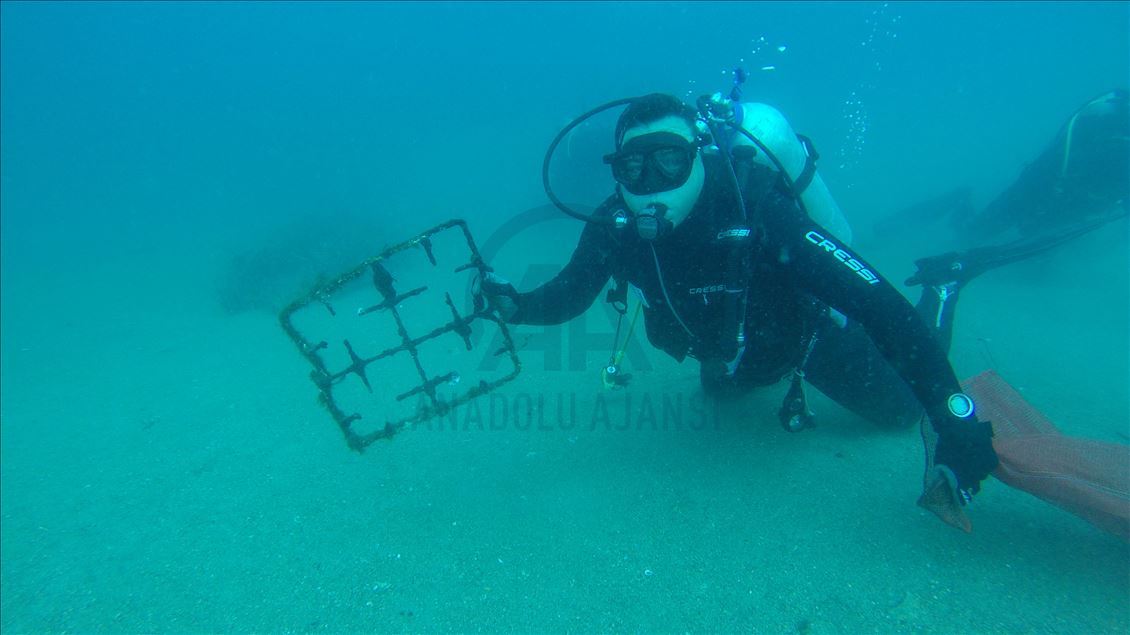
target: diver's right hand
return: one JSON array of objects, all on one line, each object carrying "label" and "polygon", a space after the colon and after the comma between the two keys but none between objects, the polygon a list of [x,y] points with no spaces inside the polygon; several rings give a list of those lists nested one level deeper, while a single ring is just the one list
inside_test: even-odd
[{"label": "diver's right hand", "polygon": [[487,272],[482,278],[478,279],[478,283],[473,290],[475,309],[480,311],[486,308],[497,312],[504,321],[510,321],[518,309],[517,299],[518,293],[514,286],[506,280],[491,272]]},{"label": "diver's right hand", "polygon": [[934,462],[949,468],[956,478],[958,491],[963,505],[971,501],[973,495],[980,491],[980,484],[999,464],[999,458],[992,445],[993,430],[990,423],[973,418],[971,421],[962,421],[945,426],[940,430],[935,450]]}]

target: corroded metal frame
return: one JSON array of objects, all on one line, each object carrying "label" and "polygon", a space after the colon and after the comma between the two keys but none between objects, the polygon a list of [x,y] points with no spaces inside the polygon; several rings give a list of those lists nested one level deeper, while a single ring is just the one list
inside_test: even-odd
[{"label": "corroded metal frame", "polygon": [[[436,265],[431,240],[433,235],[457,228],[461,230],[471,254],[470,262],[455,268],[455,273],[474,269],[480,278],[492,270],[482,258],[465,220],[453,219],[427,230],[408,240],[391,247],[331,280],[320,284],[284,308],[279,315],[280,325],[314,369],[309,375],[319,391],[319,401],[329,412],[342,431],[350,448],[360,452],[377,440],[390,438],[407,426],[441,416],[458,406],[494,390],[518,376],[521,366],[514,343],[506,324],[487,306],[478,306],[468,315],[460,315],[449,294],[445,294],[445,301],[452,316],[451,321],[421,335],[411,336],[401,317],[398,306],[401,302],[424,292],[427,286],[398,293],[382,261],[407,249],[418,247],[423,249],[432,265]],[[370,357],[362,357],[356,354],[348,340],[342,342],[351,361],[345,368],[335,371],[328,368],[320,352],[330,346],[324,339],[314,342],[301,333],[291,319],[297,311],[314,303],[322,303],[332,316],[337,314],[331,302],[333,294],[368,271],[372,273],[374,286],[383,298],[381,303],[358,310],[358,316],[378,311],[388,311],[395,320],[401,343]],[[353,373],[371,390],[365,371],[370,364],[406,351],[412,359],[421,383],[396,397],[397,402],[422,393],[429,399],[411,416],[386,422],[382,428],[363,434],[353,430],[352,424],[363,417],[358,413],[346,414],[334,399],[334,386]],[[416,349],[423,343],[452,332],[463,338],[467,351],[472,350],[471,325],[479,319],[498,324],[503,345],[492,354],[507,356],[512,366],[508,374],[489,382],[484,380],[451,398],[441,400],[436,393],[436,387],[457,377],[455,372],[431,375],[422,366]]]}]

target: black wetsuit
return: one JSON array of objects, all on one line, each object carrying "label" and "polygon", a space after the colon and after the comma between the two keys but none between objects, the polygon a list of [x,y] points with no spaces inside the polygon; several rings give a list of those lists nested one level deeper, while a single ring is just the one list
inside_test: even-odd
[{"label": "black wetsuit", "polygon": [[[555,324],[577,317],[589,307],[612,276],[641,290],[645,299],[644,317],[649,341],[678,360],[691,356],[702,362],[703,387],[712,394],[778,382],[800,363],[814,334],[817,339],[805,366],[807,378],[822,392],[858,414],[883,424],[913,423],[925,408],[935,426],[952,421],[945,400],[961,389],[945,354],[914,307],[883,277],[851,250],[843,250],[841,241],[811,220],[775,178],[770,186],[743,186],[751,219],[763,225],[763,237],[751,248],[752,270],[746,314],[746,349],[732,378],[710,372],[726,354],[723,280],[726,273],[727,247],[719,242],[718,233],[735,223],[736,197],[725,165],[717,155],[704,155],[706,179],[700,199],[688,217],[667,235],[650,244],[632,230],[588,223],[568,264],[552,281],[517,297],[518,311],[508,321],[529,324]],[[613,195],[595,213],[606,217],[625,207],[621,196]],[[828,306],[849,317],[847,327],[841,327],[829,317]]]}]

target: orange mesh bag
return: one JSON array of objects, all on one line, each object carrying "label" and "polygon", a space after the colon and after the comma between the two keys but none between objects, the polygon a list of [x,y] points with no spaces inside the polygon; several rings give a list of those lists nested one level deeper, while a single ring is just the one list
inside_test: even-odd
[{"label": "orange mesh bag", "polygon": [[[1097,526],[1130,542],[1130,446],[1065,436],[994,371],[988,370],[966,381],[963,388],[974,399],[979,419],[991,421],[994,432],[993,446],[1001,460],[993,475],[1009,486],[1029,493],[1079,516]],[[972,528],[958,502],[952,480],[946,469],[932,464],[933,446],[936,439],[928,422],[923,421],[922,429],[927,451],[926,488],[918,503],[936,514],[944,521],[968,532]]]}]

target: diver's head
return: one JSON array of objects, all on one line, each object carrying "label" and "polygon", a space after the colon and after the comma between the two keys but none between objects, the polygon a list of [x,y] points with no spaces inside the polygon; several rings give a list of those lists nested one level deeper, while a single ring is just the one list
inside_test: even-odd
[{"label": "diver's head", "polygon": [[696,112],[671,95],[653,94],[635,100],[620,116],[616,129],[616,152],[603,158],[610,165],[620,192],[629,209],[638,216],[653,214],[676,226],[688,216],[702,191],[705,172],[699,150],[704,143],[696,125]]}]

